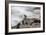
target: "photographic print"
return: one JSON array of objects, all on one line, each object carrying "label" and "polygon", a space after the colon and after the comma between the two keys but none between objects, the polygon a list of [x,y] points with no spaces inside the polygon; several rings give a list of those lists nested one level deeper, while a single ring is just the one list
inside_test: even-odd
[{"label": "photographic print", "polygon": [[41,19],[40,12],[41,14],[40,10],[40,7],[27,6],[11,6],[11,27],[12,29],[16,29],[27,28],[40,28]]},{"label": "photographic print", "polygon": [[44,9],[43,11],[44,5],[43,7],[44,3],[37,3],[33,2],[35,3],[31,2],[21,2],[15,3],[17,2],[13,3],[9,3],[8,6],[8,33],[12,33],[15,32],[13,33],[21,32],[25,33],[23,32],[36,32],[34,31],[38,32],[43,31],[43,26],[44,28],[43,24],[44,26],[43,21],[44,20],[43,17],[44,12],[43,14]]}]

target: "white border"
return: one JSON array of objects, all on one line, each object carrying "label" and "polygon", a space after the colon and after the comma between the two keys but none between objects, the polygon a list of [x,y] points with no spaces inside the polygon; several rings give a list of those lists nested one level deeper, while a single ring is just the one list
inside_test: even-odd
[{"label": "white border", "polygon": [[[14,3],[11,4],[10,2],[9,7],[9,23],[8,32],[19,32],[30,31],[36,31],[43,30],[43,5],[39,5],[29,4],[12,4]],[[41,27],[39,28],[30,28],[18,29],[11,29],[11,6],[28,6],[39,7],[41,8]]]}]

